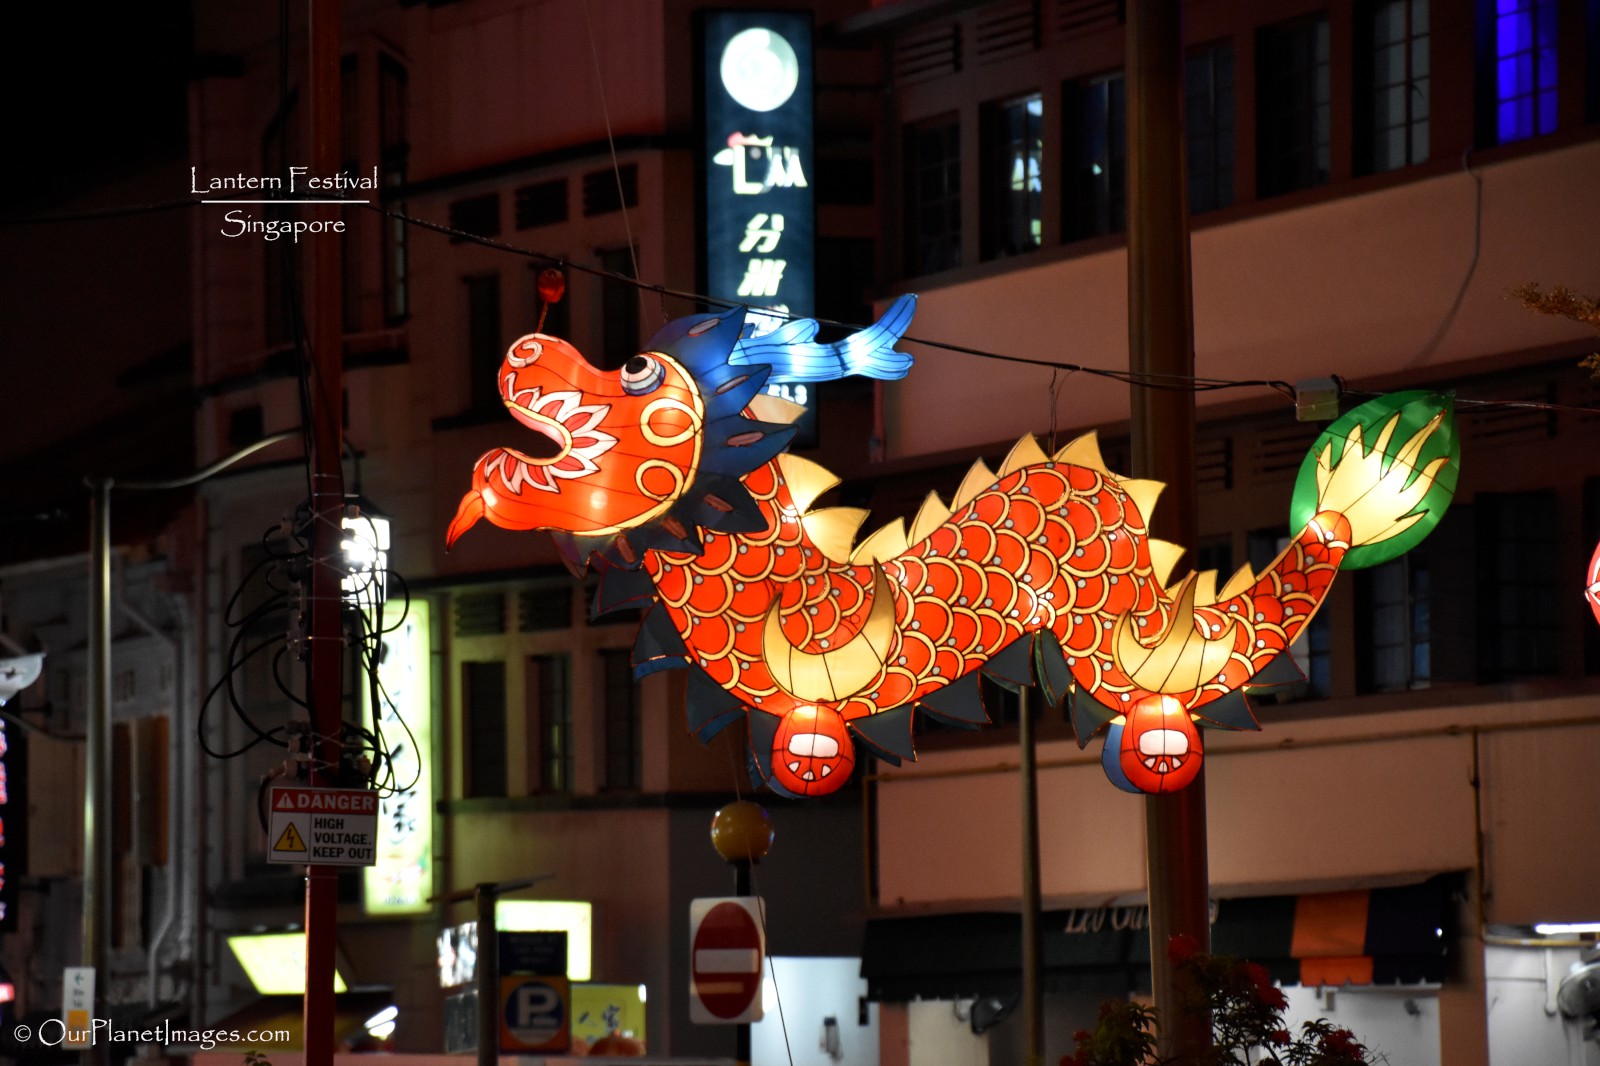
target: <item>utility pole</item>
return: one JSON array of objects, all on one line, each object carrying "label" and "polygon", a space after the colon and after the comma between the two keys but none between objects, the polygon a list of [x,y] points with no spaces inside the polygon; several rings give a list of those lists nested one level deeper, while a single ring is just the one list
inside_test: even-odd
[{"label": "utility pole", "polygon": [[[1194,450],[1195,406],[1192,389],[1154,389],[1136,383],[1142,377],[1151,375],[1194,376],[1192,292],[1186,198],[1183,58],[1180,0],[1130,0],[1126,19],[1130,369],[1136,382],[1131,389],[1131,445],[1133,477],[1163,481],[1167,487],[1153,520],[1152,534],[1192,549],[1198,535]],[[1186,789],[1145,798],[1145,813],[1152,982],[1161,1022],[1160,1053],[1187,1062],[1210,1046],[1210,1019],[1202,1013],[1179,1011],[1183,999],[1166,949],[1171,936],[1187,933],[1204,950],[1209,950],[1209,904],[1205,770]]]},{"label": "utility pole", "polygon": [[[342,575],[338,567],[344,499],[342,468],[343,355],[341,249],[337,233],[322,233],[309,238],[304,289],[310,347],[309,383],[312,454],[310,515],[312,564],[309,580],[310,696],[312,722],[309,785],[337,785],[341,759]],[[307,868],[305,909],[306,981],[302,1014],[306,1066],[332,1066],[334,1038],[334,982],[337,911],[337,869],[315,863]],[[312,174],[335,175],[341,166],[339,0],[310,0],[309,120]],[[337,219],[338,205],[307,205],[314,218]]]},{"label": "utility pole", "polygon": [[[89,577],[90,621],[88,637],[88,719],[86,725],[84,828],[82,954],[95,982],[93,1019],[110,1018],[108,958],[112,846],[110,824],[111,764],[110,739],[110,574],[111,570],[110,477],[89,478],[91,493],[91,563]],[[83,1052],[84,1066],[103,1066],[108,1062],[109,1040],[95,1039]]]},{"label": "utility pole", "polygon": [[1024,1008],[1025,1066],[1042,1066],[1044,1059],[1044,1035],[1041,908],[1041,886],[1037,784],[1037,753],[1029,686],[1022,686],[1018,696],[1019,728],[1019,765],[1023,871],[1021,926],[1022,995]]}]

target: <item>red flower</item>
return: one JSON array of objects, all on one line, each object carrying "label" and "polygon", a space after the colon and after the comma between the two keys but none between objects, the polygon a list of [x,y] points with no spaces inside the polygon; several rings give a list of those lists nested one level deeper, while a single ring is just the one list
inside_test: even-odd
[{"label": "red flower", "polygon": [[1331,1054],[1339,1054],[1347,1056],[1358,1061],[1362,1059],[1366,1050],[1364,1046],[1355,1040],[1353,1033],[1347,1029],[1336,1029],[1322,1038],[1321,1043],[1322,1050]]},{"label": "red flower", "polygon": [[1274,985],[1270,973],[1262,966],[1253,962],[1246,962],[1243,967],[1245,975],[1254,987],[1255,999],[1262,1005],[1278,1011],[1286,1009],[1287,1001],[1283,992]]},{"label": "red flower", "polygon": [[1075,1043],[1080,1044],[1091,1042],[1094,1034],[1090,1031],[1085,1029],[1080,1029],[1074,1032],[1073,1037]]},{"label": "red flower", "polygon": [[1199,953],[1199,944],[1196,938],[1190,934],[1180,933],[1170,937],[1167,946],[1167,954],[1170,961],[1174,963],[1182,963],[1189,960]]},{"label": "red flower", "polygon": [[1290,1043],[1291,1039],[1290,1033],[1284,1029],[1279,1029],[1272,1032],[1269,1037],[1272,1042],[1280,1046],[1286,1046]]}]

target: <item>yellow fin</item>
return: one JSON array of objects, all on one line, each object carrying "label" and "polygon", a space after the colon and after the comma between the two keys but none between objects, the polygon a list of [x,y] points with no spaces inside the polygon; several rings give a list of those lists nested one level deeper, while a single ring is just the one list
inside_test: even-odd
[{"label": "yellow fin", "polygon": [[1097,431],[1092,430],[1076,438],[1052,456],[1054,461],[1090,468],[1106,474],[1110,473],[1105,464],[1098,441]]},{"label": "yellow fin", "polygon": [[806,408],[802,405],[766,392],[761,392],[752,398],[747,405],[748,410],[759,420],[772,423],[793,424],[805,413]]},{"label": "yellow fin", "polygon": [[1050,462],[1033,435],[1028,433],[1015,444],[1002,462],[998,475],[1002,477],[1024,467]]},{"label": "yellow fin", "polygon": [[908,534],[908,544],[914,544],[925,538],[950,518],[953,512],[945,505],[936,492],[930,492],[912,521]]},{"label": "yellow fin", "polygon": [[909,549],[904,519],[898,518],[874,531],[851,552],[850,561],[854,563],[873,563],[887,561],[903,554]]},{"label": "yellow fin", "polygon": [[1221,602],[1232,598],[1245,592],[1253,586],[1257,579],[1250,564],[1246,562],[1233,574],[1218,592],[1215,602]]},{"label": "yellow fin", "polygon": [[1149,648],[1141,644],[1133,630],[1132,614],[1125,614],[1119,618],[1113,636],[1113,652],[1116,663],[1134,683],[1149,692],[1173,694],[1188,692],[1215,678],[1227,664],[1232,654],[1231,619],[1215,635],[1197,632],[1194,613],[1199,581],[1192,573],[1178,586],[1168,627]]},{"label": "yellow fin", "polygon": [[848,563],[855,535],[869,513],[866,509],[847,507],[829,507],[806,513],[801,517],[801,524],[808,538],[829,560],[842,563]]},{"label": "yellow fin", "polygon": [[997,477],[981,459],[975,462],[964,477],[951,502],[952,510],[960,509],[996,482]]},{"label": "yellow fin", "polygon": [[795,506],[802,514],[824,492],[840,483],[838,478],[830,471],[818,464],[787,452],[782,452],[777,457],[779,467]]},{"label": "yellow fin", "polygon": [[813,653],[794,648],[782,631],[779,603],[775,600],[767,616],[763,633],[763,657],[773,680],[784,692],[801,700],[815,702],[836,702],[858,693],[882,672],[893,639],[895,616],[893,591],[881,567],[874,566],[872,606],[859,632],[837,647]]},{"label": "yellow fin", "polygon": [[1140,513],[1145,519],[1147,525],[1158,498],[1165,487],[1164,483],[1158,481],[1142,479],[1120,479],[1120,486],[1132,498]]},{"label": "yellow fin", "polygon": [[1206,570],[1200,572],[1196,580],[1195,606],[1208,606],[1217,603],[1217,572],[1213,570]]},{"label": "yellow fin", "polygon": [[1152,574],[1159,585],[1166,587],[1176,564],[1185,553],[1185,549],[1179,545],[1152,537],[1146,542],[1151,560]]}]

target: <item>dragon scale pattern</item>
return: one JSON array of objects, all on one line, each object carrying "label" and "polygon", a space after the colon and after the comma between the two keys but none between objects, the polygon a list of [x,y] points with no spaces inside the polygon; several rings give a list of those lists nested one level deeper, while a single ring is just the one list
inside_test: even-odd
[{"label": "dragon scale pattern", "polygon": [[[1113,637],[1117,618],[1127,615],[1141,643],[1149,644],[1173,625],[1176,601],[1158,584],[1150,556],[1145,518],[1116,477],[1088,467],[1050,461],[1007,473],[901,555],[880,563],[894,597],[894,627],[881,670],[863,689],[839,701],[835,708],[847,722],[912,702],[982,666],[1007,644],[1028,633],[1047,629],[1057,637],[1077,683],[1106,699],[1134,700],[1144,692],[1117,664]],[[781,716],[806,703],[780,688],[766,665],[762,639],[763,622],[776,599],[785,636],[794,647],[812,654],[836,649],[859,634],[871,607],[874,566],[833,561],[808,539],[777,462],[769,462],[744,480],[768,524],[760,534],[706,534],[703,555],[655,551],[644,560],[663,604],[696,663],[747,706]],[[1203,705],[1236,689],[1291,643],[1319,606],[1344,550],[1313,522],[1247,590],[1217,603],[1195,607],[1193,624],[1212,642],[1232,631],[1232,651],[1220,675],[1176,695],[1185,708],[1203,715]]]}]

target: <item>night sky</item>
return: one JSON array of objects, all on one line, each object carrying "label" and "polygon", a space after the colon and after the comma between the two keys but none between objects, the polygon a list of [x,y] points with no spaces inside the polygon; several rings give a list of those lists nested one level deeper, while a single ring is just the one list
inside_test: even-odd
[{"label": "night sky", "polygon": [[47,209],[152,162],[186,154],[186,87],[192,52],[189,4],[184,0],[143,0],[139,3],[93,7],[59,4],[25,4],[11,11],[1,47],[0,75],[8,159],[0,186],[6,205],[0,216],[13,217]]}]

